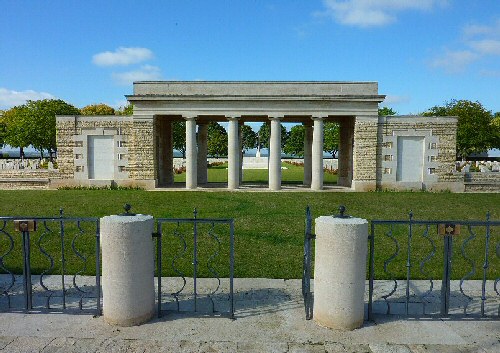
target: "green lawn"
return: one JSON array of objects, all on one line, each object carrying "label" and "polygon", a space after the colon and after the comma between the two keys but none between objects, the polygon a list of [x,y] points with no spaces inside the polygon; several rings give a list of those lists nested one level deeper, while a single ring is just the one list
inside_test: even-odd
[{"label": "green lawn", "polygon": [[[305,207],[310,204],[314,217],[336,213],[338,205],[346,205],[348,214],[369,219],[407,219],[409,210],[413,211],[415,219],[427,219],[484,220],[487,211],[491,211],[491,219],[500,220],[500,194],[466,194],[411,192],[334,193],[330,192],[245,192],[160,191],[124,190],[84,190],[20,191],[0,191],[2,216],[57,216],[59,207],[64,208],[66,216],[90,216],[99,217],[123,212],[122,205],[129,202],[133,207],[132,211],[160,217],[189,218],[196,206],[199,218],[235,218],[235,270],[238,277],[300,278],[301,273]],[[426,277],[419,272],[420,261],[433,249],[424,237],[425,229],[416,227],[412,243],[412,278]],[[376,278],[389,277],[383,270],[384,262],[396,249],[390,239],[384,235],[389,229],[379,229],[376,234]],[[68,270],[72,272],[93,273],[92,249],[95,243],[91,231],[75,240],[76,249],[88,249],[89,261],[86,268],[82,270],[82,262],[74,256],[67,258]],[[484,236],[478,230],[476,238],[471,240],[465,248],[466,255],[475,261],[475,278],[480,278],[484,259]],[[395,261],[388,265],[388,271],[401,279],[406,275],[406,230],[394,231],[400,241],[400,251]],[[500,278],[500,260],[494,251],[500,240],[500,226],[492,231],[489,258],[489,278]],[[456,278],[462,277],[471,267],[470,263],[459,256],[461,243],[472,234],[465,228],[455,242],[454,254],[457,258],[453,273]],[[433,228],[429,230],[436,244],[436,257],[423,268],[424,273],[429,273],[437,279],[440,275],[442,266],[441,249],[442,240]],[[57,223],[48,225],[54,231],[41,240],[41,245],[53,249],[58,249]],[[48,266],[49,260],[39,252],[32,257],[36,273]],[[170,234],[170,240],[165,239],[165,262],[180,242]],[[0,230],[0,256],[5,253],[10,245],[4,233]],[[21,262],[11,257],[4,257],[4,264],[21,270]],[[221,255],[227,255],[227,236],[217,227],[222,242]],[[216,244],[208,233],[210,229],[204,228],[200,237],[202,242]],[[67,229],[67,252],[71,247],[71,240],[78,229]],[[44,228],[40,225],[32,240],[32,247],[37,247],[36,243]],[[20,251],[20,234],[10,230],[14,237],[16,249]],[[209,260],[209,253],[201,249],[201,264]],[[178,264],[189,273],[190,259]],[[227,267],[217,270],[223,276],[228,276]],[[210,275],[206,270],[199,269],[202,275]],[[56,259],[56,268],[61,263]]]},{"label": "green lawn", "polygon": [[[282,163],[282,167],[287,168],[282,170],[282,184],[302,184],[303,180],[303,167],[293,165],[289,163]],[[268,184],[268,169],[243,169],[243,183],[260,184]],[[227,170],[228,164],[226,163],[216,166],[210,166],[208,169],[208,179],[209,183],[227,183]],[[324,175],[324,183],[327,184],[337,184],[337,175],[325,172]],[[174,182],[185,182],[185,173],[174,175]]]}]

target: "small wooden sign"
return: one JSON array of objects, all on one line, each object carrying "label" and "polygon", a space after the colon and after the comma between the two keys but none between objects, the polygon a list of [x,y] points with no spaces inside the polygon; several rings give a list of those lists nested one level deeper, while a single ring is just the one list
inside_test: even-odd
[{"label": "small wooden sign", "polygon": [[25,232],[29,232],[36,231],[36,221],[34,220],[15,220],[14,222],[14,226],[16,231]]},{"label": "small wooden sign", "polygon": [[438,234],[441,235],[445,236],[448,235],[460,235],[460,225],[458,224],[452,224],[448,223],[446,224],[439,224],[438,227]]}]

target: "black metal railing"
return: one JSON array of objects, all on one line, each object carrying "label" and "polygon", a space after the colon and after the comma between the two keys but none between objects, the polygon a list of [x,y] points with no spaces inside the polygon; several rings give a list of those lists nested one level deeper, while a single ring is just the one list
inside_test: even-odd
[{"label": "black metal railing", "polygon": [[[162,316],[162,311],[170,310],[179,311],[190,311],[208,313],[228,313],[230,317],[234,319],[234,219],[208,219],[198,218],[196,208],[192,218],[158,218],[157,223],[157,231],[154,235],[156,241],[157,308],[158,316]],[[204,293],[199,291],[199,281],[203,281]],[[162,282],[162,277],[166,277],[171,282],[166,285]],[[164,287],[175,288],[169,293],[165,292]],[[226,277],[228,281],[223,283],[222,277]]]},{"label": "black metal railing", "polygon": [[[61,208],[59,217],[0,217],[0,311],[21,310],[29,311],[40,310],[68,310],[91,311],[100,315],[101,309],[99,218],[65,217]],[[88,274],[96,275],[89,280]]]},{"label": "black metal railing", "polygon": [[500,221],[491,221],[488,213],[484,221],[448,220],[415,220],[410,212],[408,220],[375,220],[371,222],[371,233],[369,237],[369,285],[368,318],[372,318],[374,312],[389,314],[393,313],[411,316],[429,315],[446,316],[453,314],[470,315],[479,315],[483,317],[500,317]]},{"label": "black metal railing", "polygon": [[315,236],[312,232],[312,216],[311,211],[309,206],[307,206],[306,209],[305,229],[304,238],[303,270],[302,277],[302,292],[304,303],[305,313],[305,317],[307,321],[313,318],[313,296],[311,290],[312,261],[312,242],[315,238]]}]

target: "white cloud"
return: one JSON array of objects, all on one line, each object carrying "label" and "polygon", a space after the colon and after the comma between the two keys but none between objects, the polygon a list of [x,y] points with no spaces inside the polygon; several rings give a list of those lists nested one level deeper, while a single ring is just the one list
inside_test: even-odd
[{"label": "white cloud", "polygon": [[472,41],[468,44],[474,49],[478,52],[478,53],[488,55],[500,55],[500,40],[488,39],[481,39],[483,40]]},{"label": "white cloud", "polygon": [[[444,69],[449,73],[457,73],[465,70],[469,64],[480,60],[486,56],[500,56],[500,19],[490,25],[479,25],[469,24],[463,28],[462,48],[454,50],[445,50],[443,54],[438,55],[429,63],[433,67],[439,67]],[[482,76],[484,72],[493,72],[493,70],[483,68],[481,74]]]},{"label": "white cloud", "polygon": [[420,10],[418,11],[430,10],[437,6],[446,4],[447,0],[322,0],[326,8],[321,14],[333,18],[336,22],[347,25],[363,27],[383,26],[396,21],[398,12],[413,10]]},{"label": "white cloud", "polygon": [[469,50],[455,51],[446,50],[443,55],[441,55],[433,59],[430,64],[432,67],[439,68],[443,68],[446,72],[451,73],[458,73],[464,71],[467,66],[471,63],[475,61],[479,58],[478,54]]},{"label": "white cloud", "polygon": [[483,25],[471,24],[464,26],[463,33],[466,38],[469,38],[482,35],[487,36],[491,36],[495,37],[500,38],[500,19],[493,24],[489,26],[487,25]]},{"label": "white cloud", "polygon": [[134,48],[120,47],[113,52],[108,51],[96,54],[93,56],[92,61],[95,64],[99,66],[114,66],[119,65],[124,66],[139,63],[153,58],[154,57],[153,53],[150,49],[137,47]]},{"label": "white cloud", "polygon": [[479,73],[481,76],[486,77],[500,77],[500,70],[481,70]]},{"label": "white cloud", "polygon": [[159,67],[150,65],[143,65],[140,69],[121,73],[113,73],[112,76],[116,83],[120,85],[130,85],[134,82],[139,81],[149,81],[160,80],[162,77],[161,70]]},{"label": "white cloud", "polygon": [[33,100],[50,99],[55,98],[52,94],[44,92],[37,92],[33,90],[18,91],[6,89],[0,87],[0,108],[4,109],[8,109],[14,106],[24,104],[28,100]]}]

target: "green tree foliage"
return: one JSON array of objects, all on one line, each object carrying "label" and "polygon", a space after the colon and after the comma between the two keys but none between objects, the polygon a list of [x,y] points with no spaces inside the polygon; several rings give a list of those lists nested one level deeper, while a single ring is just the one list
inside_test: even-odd
[{"label": "green tree foliage", "polygon": [[338,158],[337,157],[339,146],[339,127],[338,123],[330,122],[325,122],[324,127],[324,151],[333,155],[334,158]]},{"label": "green tree foliage", "polygon": [[13,107],[5,113],[3,119],[7,128],[5,142],[14,147],[24,148],[31,145],[41,153],[45,149],[51,153],[56,150],[56,115],[75,115],[79,114],[79,109],[61,100],[51,99],[28,101],[24,105]]},{"label": "green tree foliage", "polygon": [[381,116],[390,116],[395,115],[398,113],[391,108],[387,107],[383,107],[378,109],[378,115]]},{"label": "green tree foliage", "polygon": [[254,148],[257,146],[257,135],[249,125],[242,125],[241,128],[242,140],[242,144],[243,150],[246,150]]},{"label": "green tree foliage", "polygon": [[496,113],[495,113],[494,117],[491,122],[491,129],[493,133],[493,140],[491,148],[495,148],[500,149],[500,113],[498,112]]},{"label": "green tree foliage", "polygon": [[26,127],[28,123],[28,108],[24,105],[19,106],[15,106],[8,110],[4,112],[2,119],[4,125],[6,130],[4,137],[4,142],[9,145],[20,149],[20,154],[22,158],[24,155],[23,149],[31,144],[30,136]]},{"label": "green tree foliage", "polygon": [[2,148],[3,147],[6,133],[6,126],[3,120],[4,111],[2,110],[0,110],[0,148]]},{"label": "green tree foliage", "polygon": [[186,132],[185,121],[176,121],[172,123],[173,135],[173,148],[181,152],[183,157],[184,158],[185,158],[186,146]]},{"label": "green tree foliage", "polygon": [[472,153],[480,153],[485,151],[494,146],[494,133],[491,128],[493,117],[492,113],[488,111],[478,102],[474,102],[467,100],[451,100],[450,102],[446,102],[444,106],[434,106],[424,113],[425,116],[454,116],[458,117],[457,135],[457,156],[464,158]]},{"label": "green tree foliage", "polygon": [[[270,137],[271,127],[269,122],[265,122],[267,123],[262,124],[259,130],[258,135],[260,141],[261,147],[269,148]],[[288,134],[283,124],[281,124],[281,147],[283,148],[285,145],[287,138],[288,138]]]},{"label": "green tree foliage", "polygon": [[284,153],[301,157],[304,155],[304,147],[305,127],[302,125],[294,125],[291,129],[287,140],[285,144],[283,149]]},{"label": "green tree foliage", "polygon": [[228,142],[227,133],[225,129],[221,125],[216,122],[211,122],[208,126],[208,139],[207,144],[208,154],[217,158],[223,156],[227,156],[228,150]]},{"label": "green tree foliage", "polygon": [[80,109],[80,114],[85,115],[115,115],[115,109],[105,104],[101,103],[99,104],[94,104],[88,105]]},{"label": "green tree foliage", "polygon": [[115,110],[115,115],[133,115],[133,104],[129,103],[125,106],[121,106],[119,109]]}]

